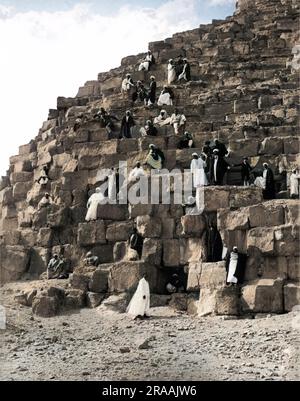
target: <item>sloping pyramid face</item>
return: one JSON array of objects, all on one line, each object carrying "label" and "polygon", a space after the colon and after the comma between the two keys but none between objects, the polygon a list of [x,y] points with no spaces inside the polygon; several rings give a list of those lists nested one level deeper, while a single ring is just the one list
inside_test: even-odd
[{"label": "sloping pyramid face", "polygon": [[[51,110],[37,137],[28,144],[20,147],[19,155],[11,157],[8,175],[2,179],[0,190],[1,215],[0,270],[0,284],[25,278],[36,279],[44,272],[53,253],[61,253],[74,271],[70,281],[73,287],[84,297],[85,293],[120,293],[132,291],[143,273],[147,272],[153,293],[163,294],[169,276],[173,271],[187,272],[187,290],[198,295],[195,302],[185,294],[181,295],[191,310],[201,314],[215,313],[234,314],[242,312],[287,312],[300,301],[298,201],[289,199],[287,180],[292,170],[300,165],[298,136],[299,112],[299,61],[297,54],[299,3],[293,0],[238,0],[236,14],[223,21],[214,21],[191,31],[176,34],[166,40],[148,44],[157,62],[149,72],[137,70],[145,54],[123,58],[120,67],[99,75],[98,80],[86,82],[75,98],[58,98],[57,110]],[[204,213],[200,216],[185,216],[181,205],[170,204],[122,205],[103,205],[98,208],[98,220],[85,223],[87,200],[100,182],[99,171],[117,166],[121,160],[127,162],[130,171],[138,161],[144,162],[151,142],[164,151],[166,169],[188,169],[194,152],[201,153],[205,141],[217,138],[230,149],[229,164],[237,164],[246,156],[253,167],[261,168],[265,161],[274,170],[278,200],[264,202],[261,190],[255,187],[241,187],[240,168],[232,168],[227,175],[225,186],[204,188]],[[178,139],[172,126],[161,127],[156,137],[140,137],[139,130],[150,119],[154,119],[161,110],[157,105],[147,108],[139,100],[133,105],[121,92],[121,82],[129,72],[135,82],[140,80],[148,86],[151,74],[155,76],[159,93],[167,81],[167,62],[180,56],[186,57],[190,62],[192,79],[189,83],[176,82],[172,86],[175,95],[174,106],[162,107],[171,115],[176,106],[187,118],[187,128],[194,136],[195,148],[178,150]],[[205,238],[208,220],[216,222],[224,243],[230,249],[235,246],[248,254],[245,282],[240,290],[224,288],[225,274],[224,263],[205,263],[207,252]],[[132,111],[136,123],[133,138],[120,140],[117,135],[110,135],[93,116],[102,106],[121,120],[128,108]],[[132,260],[127,244],[135,223],[145,239],[142,260]],[[82,259],[89,250],[98,256],[101,264],[98,268],[84,266]],[[36,182],[44,165],[49,167],[49,182],[42,186]],[[54,202],[50,207],[38,209],[38,204],[46,192],[50,193]],[[81,125],[74,131],[77,117],[81,117]]]}]

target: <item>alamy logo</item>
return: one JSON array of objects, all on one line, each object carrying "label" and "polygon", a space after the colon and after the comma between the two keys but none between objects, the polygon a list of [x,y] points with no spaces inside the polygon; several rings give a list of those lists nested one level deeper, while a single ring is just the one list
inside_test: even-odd
[{"label": "alamy logo", "polygon": [[5,330],[6,328],[6,311],[5,307],[0,305],[0,330]]}]

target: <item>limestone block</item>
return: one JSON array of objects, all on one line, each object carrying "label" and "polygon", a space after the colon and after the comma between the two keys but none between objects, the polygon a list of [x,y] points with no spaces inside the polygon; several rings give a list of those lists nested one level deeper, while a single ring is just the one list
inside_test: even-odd
[{"label": "limestone block", "polygon": [[202,317],[214,314],[216,311],[216,296],[217,290],[215,289],[204,288],[200,290],[200,294],[198,306],[198,316]]},{"label": "limestone block", "polygon": [[19,149],[19,155],[27,155],[31,153],[36,151],[36,146],[35,142],[31,142],[31,143],[24,145],[20,146]]},{"label": "limestone block", "polygon": [[209,263],[202,263],[201,273],[200,275],[199,284],[201,289],[204,288],[221,288],[225,285],[226,281],[226,275],[225,262],[221,261],[223,262]]},{"label": "limestone block", "polygon": [[[130,261],[132,262],[121,262],[110,265],[107,267],[111,267],[109,277],[109,291],[118,293],[123,292],[132,292],[136,290],[139,280],[144,276],[142,275],[147,274],[147,280],[150,286],[150,291],[155,293],[159,293],[158,279],[158,275],[157,268],[152,265],[138,261],[138,262]],[[106,269],[106,264],[101,267]]]},{"label": "limestone block", "polygon": [[275,241],[275,250],[278,255],[287,256],[295,255],[299,255],[299,226],[283,225],[279,227],[274,231]]},{"label": "limestone block", "polygon": [[261,144],[259,150],[258,154],[265,155],[279,155],[283,153],[283,143],[282,138],[265,138]]},{"label": "limestone block", "polygon": [[13,189],[10,187],[6,187],[8,188],[4,188],[0,193],[0,200],[3,206],[10,205],[12,205],[14,202],[13,193]]},{"label": "limestone block", "polygon": [[87,302],[87,306],[90,308],[95,308],[99,306],[105,298],[105,294],[96,293],[90,292],[89,291],[86,295]]},{"label": "limestone block", "polygon": [[185,239],[180,239],[179,244],[180,242],[180,263],[181,265],[185,265],[189,263],[195,263],[200,261],[203,254],[204,248],[203,241],[199,238],[189,238]]},{"label": "limestone block", "polygon": [[237,208],[249,206],[255,204],[261,203],[263,199],[262,196],[262,190],[258,188],[252,187],[231,187],[230,194],[229,204],[231,208]]},{"label": "limestone block", "polygon": [[245,209],[241,209],[236,211],[231,211],[227,209],[219,209],[218,212],[218,228],[221,230],[245,230],[249,227],[247,211]]},{"label": "limestone block", "polygon": [[26,199],[27,195],[28,192],[30,191],[32,184],[31,182],[17,182],[13,187],[13,195],[14,201],[20,201]]},{"label": "limestone block", "polygon": [[22,246],[6,246],[0,245],[0,282],[3,283],[7,282],[16,281],[21,278],[26,271],[28,266],[29,256],[29,250]]},{"label": "limestone block", "polygon": [[284,286],[284,309],[287,313],[288,312],[292,311],[293,307],[297,305],[300,305],[300,286],[299,282],[295,282],[297,283],[289,283]]},{"label": "limestone block", "polygon": [[23,182],[31,182],[33,178],[33,173],[31,172],[27,172],[23,171],[21,172],[15,172],[11,174],[10,179],[10,180],[12,184],[13,185],[18,182],[20,183]]},{"label": "limestone block", "polygon": [[106,268],[102,267],[98,267],[92,274],[90,279],[88,283],[88,290],[94,293],[106,293],[108,289],[108,282],[109,272],[110,270],[107,266]]},{"label": "limestone block", "polygon": [[164,266],[171,267],[175,267],[180,265],[180,257],[181,259],[180,250],[180,244],[179,240],[175,239],[171,239],[173,240],[164,240],[163,243],[163,260]]},{"label": "limestone block", "polygon": [[37,237],[37,244],[41,247],[49,248],[52,246],[53,236],[53,231],[52,229],[47,227],[44,227],[40,229]]},{"label": "limestone block", "polygon": [[248,211],[249,215],[249,219],[250,227],[267,227],[276,226],[284,224],[284,211],[283,207],[272,202],[272,204],[264,205],[262,204],[249,207]]},{"label": "limestone block", "polygon": [[25,172],[32,172],[33,168],[32,167],[32,162],[29,160],[24,160],[19,162],[14,165],[14,173]]},{"label": "limestone block", "polygon": [[300,280],[300,260],[299,256],[289,256],[285,258],[287,261],[287,273],[288,279],[293,280]]},{"label": "limestone block", "polygon": [[99,205],[98,208],[97,213],[98,219],[109,220],[118,221],[122,221],[127,219],[128,210],[127,209],[127,205],[113,205],[107,204],[105,205]]},{"label": "limestone block", "polygon": [[60,306],[58,298],[56,297],[45,296],[39,295],[38,297],[37,295],[33,301],[32,308],[32,310],[34,314],[40,317],[47,318],[56,316],[59,312]]},{"label": "limestone block", "polygon": [[244,139],[246,140],[240,140],[230,141],[229,143],[229,147],[234,157],[240,158],[253,156],[257,155],[259,142],[257,140],[253,139],[248,139],[250,140]]},{"label": "limestone block", "polygon": [[114,262],[118,262],[124,259],[127,253],[127,241],[125,242],[117,242],[114,244],[113,253],[113,260]]},{"label": "limestone block", "polygon": [[239,292],[238,288],[234,287],[224,287],[226,288],[218,289],[216,292],[216,314],[219,315],[226,315],[235,316],[239,315],[240,310],[239,309]]},{"label": "limestone block", "polygon": [[58,228],[65,227],[69,224],[70,220],[70,209],[67,207],[65,207],[56,212],[52,213],[51,213],[53,209],[51,210],[50,208],[47,220],[48,225],[53,228]]},{"label": "limestone block", "polygon": [[107,226],[106,234],[106,238],[107,240],[112,242],[123,241],[127,241],[130,237],[133,231],[133,223],[131,222],[121,222],[119,223],[114,223]]},{"label": "limestone block", "polygon": [[128,208],[129,210],[129,218],[131,219],[135,219],[136,217],[146,215],[151,216],[153,211],[153,205],[151,204],[139,204],[135,205],[129,204]]},{"label": "limestone block", "polygon": [[21,232],[17,230],[13,230],[9,231],[6,231],[1,234],[2,238],[2,241],[4,245],[17,245],[21,244]]},{"label": "limestone block", "polygon": [[283,281],[279,279],[274,280],[272,279],[261,279],[253,282],[250,282],[246,285],[242,287],[241,298],[241,307],[244,312],[269,313],[283,313]]},{"label": "limestone block", "polygon": [[202,270],[202,262],[197,262],[199,263],[190,263],[188,269],[187,291],[192,292],[198,292],[200,289],[200,278]]},{"label": "limestone block", "polygon": [[[225,189],[217,188],[219,187],[209,187],[204,189],[204,210],[208,212],[212,211],[216,211],[219,209],[224,208],[228,208],[229,206],[229,191]],[[199,193],[199,196],[201,196],[201,193]]]},{"label": "limestone block", "polygon": [[175,220],[170,218],[163,218],[162,221],[162,231],[161,238],[164,239],[171,239],[174,237],[175,227]]},{"label": "limestone block", "polygon": [[139,149],[139,145],[136,139],[122,139],[124,140],[120,140],[118,144],[118,153],[127,154],[130,152],[137,152]]},{"label": "limestone block", "polygon": [[38,277],[47,270],[47,265],[50,257],[50,253],[48,249],[47,248],[39,247],[35,247],[31,249],[30,254],[29,266],[27,271],[31,278],[32,277]]},{"label": "limestone block", "polygon": [[295,137],[286,137],[288,138],[284,138],[283,145],[284,145],[284,149],[283,153],[286,154],[295,154],[299,153],[300,145],[299,138]]},{"label": "limestone block", "polygon": [[253,228],[255,229],[251,229],[248,233],[247,240],[247,245],[248,249],[251,246],[255,247],[261,250],[262,253],[267,254],[273,254],[275,250],[274,235],[274,230],[271,228]]},{"label": "limestone block", "polygon": [[162,260],[162,245],[161,241],[157,239],[147,238],[144,240],[143,247],[142,260],[147,263],[158,266],[161,266]]},{"label": "limestone block", "polygon": [[206,225],[205,218],[201,215],[196,216],[190,215],[186,215],[182,217],[181,218],[181,222],[183,230],[183,234],[190,236],[197,237],[202,237],[204,231],[206,227]]},{"label": "limestone block", "polygon": [[285,219],[286,224],[295,224],[300,225],[300,214],[298,201],[289,201],[289,202],[286,208],[285,209]]},{"label": "limestone block", "polygon": [[65,296],[64,305],[66,309],[78,309],[84,307],[86,303],[85,294],[85,292],[81,290],[77,289],[67,289],[65,293]]},{"label": "limestone block", "polygon": [[160,238],[161,234],[162,228],[161,220],[159,218],[155,217],[151,217],[146,215],[147,216],[138,216],[136,220],[138,232],[145,238]]},{"label": "limestone block", "polygon": [[187,311],[187,306],[188,298],[187,294],[181,293],[176,293],[171,295],[171,298],[168,306],[178,311]]},{"label": "limestone block", "polygon": [[84,223],[79,224],[78,229],[78,236],[77,240],[79,245],[84,247],[99,244],[105,244],[106,242],[106,230],[104,221],[100,220],[99,221]]}]

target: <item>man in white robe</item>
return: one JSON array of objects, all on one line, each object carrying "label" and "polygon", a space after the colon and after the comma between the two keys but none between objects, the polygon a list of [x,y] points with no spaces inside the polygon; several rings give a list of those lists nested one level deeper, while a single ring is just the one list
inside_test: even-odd
[{"label": "man in white robe", "polygon": [[199,215],[201,214],[201,210],[198,207],[195,197],[191,196],[189,196],[187,203],[183,205],[185,215]]},{"label": "man in white robe", "polygon": [[96,188],[96,192],[90,197],[87,203],[87,207],[88,209],[85,220],[88,221],[92,221],[97,220],[97,213],[98,205],[102,203],[104,203],[103,202],[105,198],[101,191],[101,188]]},{"label": "man in white robe", "polygon": [[299,198],[299,182],[300,176],[299,171],[298,169],[294,169],[290,177],[290,197],[293,198]]},{"label": "man in white robe", "polygon": [[165,106],[163,105],[172,106],[173,104],[173,102],[174,94],[172,90],[166,86],[165,85],[159,97],[158,102],[157,101],[158,106]]},{"label": "man in white robe", "polygon": [[144,276],[139,282],[138,286],[135,293],[132,298],[127,308],[127,313],[132,319],[150,317],[150,289],[149,284]]},{"label": "man in white robe", "polygon": [[45,194],[41,200],[40,201],[38,205],[38,210],[40,210],[45,207],[50,206],[52,203],[52,201],[49,193],[45,193]]},{"label": "man in white robe", "polygon": [[173,59],[170,59],[167,67],[168,75],[168,84],[170,85],[175,81],[177,77],[176,72],[176,67],[174,63]]},{"label": "man in white robe", "polygon": [[247,256],[246,254],[239,253],[238,248],[234,246],[231,252],[228,254],[226,262],[226,268],[227,274],[226,283],[229,285],[235,285],[243,283],[245,271],[246,266]]},{"label": "man in white robe", "polygon": [[139,71],[149,71],[149,70],[151,66],[154,62],[154,57],[151,51],[149,50],[145,58],[140,64],[138,70]]},{"label": "man in white robe", "polygon": [[170,118],[165,110],[161,110],[159,116],[155,117],[154,122],[154,124],[160,127],[171,124],[170,123]]},{"label": "man in white robe", "polygon": [[208,181],[204,170],[206,166],[206,162],[200,157],[199,157],[197,153],[193,153],[193,159],[191,162],[191,167],[190,165],[191,172],[193,176],[193,182],[194,188],[197,188],[202,187],[208,185]]},{"label": "man in white robe", "polygon": [[135,167],[130,173],[128,177],[128,181],[133,183],[134,182],[138,181],[139,178],[146,175],[145,170],[141,167],[141,163],[139,162],[138,161]]},{"label": "man in white robe", "polygon": [[179,134],[179,130],[181,127],[185,127],[186,122],[186,118],[184,114],[181,113],[177,110],[175,110],[175,114],[174,112],[171,117],[170,124],[173,125],[175,135],[177,135]]},{"label": "man in white robe", "polygon": [[127,74],[125,79],[122,82],[122,87],[121,85],[123,95],[125,94],[129,95],[131,91],[131,90],[135,88],[135,86],[130,74]]}]

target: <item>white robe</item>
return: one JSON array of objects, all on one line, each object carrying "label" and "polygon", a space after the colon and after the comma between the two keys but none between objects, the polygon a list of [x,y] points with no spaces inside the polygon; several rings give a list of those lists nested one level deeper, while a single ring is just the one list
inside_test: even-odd
[{"label": "white robe", "polygon": [[91,196],[88,201],[87,206],[88,209],[85,220],[88,221],[97,220],[97,213],[98,205],[101,204],[104,199],[104,195],[100,192],[97,192],[92,195]]},{"label": "white robe", "polygon": [[108,180],[108,198],[113,201],[116,200],[116,174],[114,171],[113,173],[109,175]]},{"label": "white robe", "polygon": [[144,71],[149,71],[150,63],[151,63],[153,59],[152,55],[147,55],[144,61],[139,65],[139,69],[137,70],[141,71],[146,70]]},{"label": "white robe", "polygon": [[173,83],[176,79],[176,71],[175,66],[170,63],[169,63],[167,68],[168,70],[168,83],[169,85]]},{"label": "white robe", "polygon": [[229,268],[228,270],[227,283],[235,283],[235,285],[238,281],[237,279],[234,275],[236,271],[238,260],[238,254],[234,252],[231,252],[230,257]]},{"label": "white robe", "polygon": [[298,174],[292,173],[290,177],[290,195],[299,195],[299,184],[300,174]]},{"label": "white robe", "polygon": [[122,83],[122,91],[126,92],[130,90],[134,85],[132,85],[132,83],[130,79],[125,78]]},{"label": "white robe", "polygon": [[179,128],[182,126],[186,123],[186,118],[184,114],[177,114],[176,116],[175,112],[173,115],[172,113],[170,124],[173,125],[175,134],[178,134],[179,132]]},{"label": "white robe", "polygon": [[168,117],[167,113],[166,113],[163,118],[161,115],[160,115],[154,119],[154,124],[160,127],[167,125],[171,124],[170,123],[170,117]]},{"label": "white robe", "polygon": [[266,189],[266,182],[267,170],[264,170],[263,175],[262,177],[257,177],[254,182],[254,185],[258,187],[259,188]]},{"label": "white robe", "polygon": [[206,166],[206,162],[200,158],[198,159],[193,159],[191,163],[191,172],[193,175],[193,180],[194,186],[195,188],[204,186],[208,185],[208,182],[204,169]]},{"label": "white robe", "polygon": [[132,318],[136,318],[137,316],[141,316],[143,317],[144,315],[149,316],[150,308],[150,291],[149,284],[144,277],[139,282],[137,289],[130,302],[127,308],[127,314],[131,316]]},{"label": "white robe", "polygon": [[173,104],[173,102],[169,93],[164,93],[162,92],[159,97],[158,102],[158,106],[164,106],[162,105],[172,106]]}]

